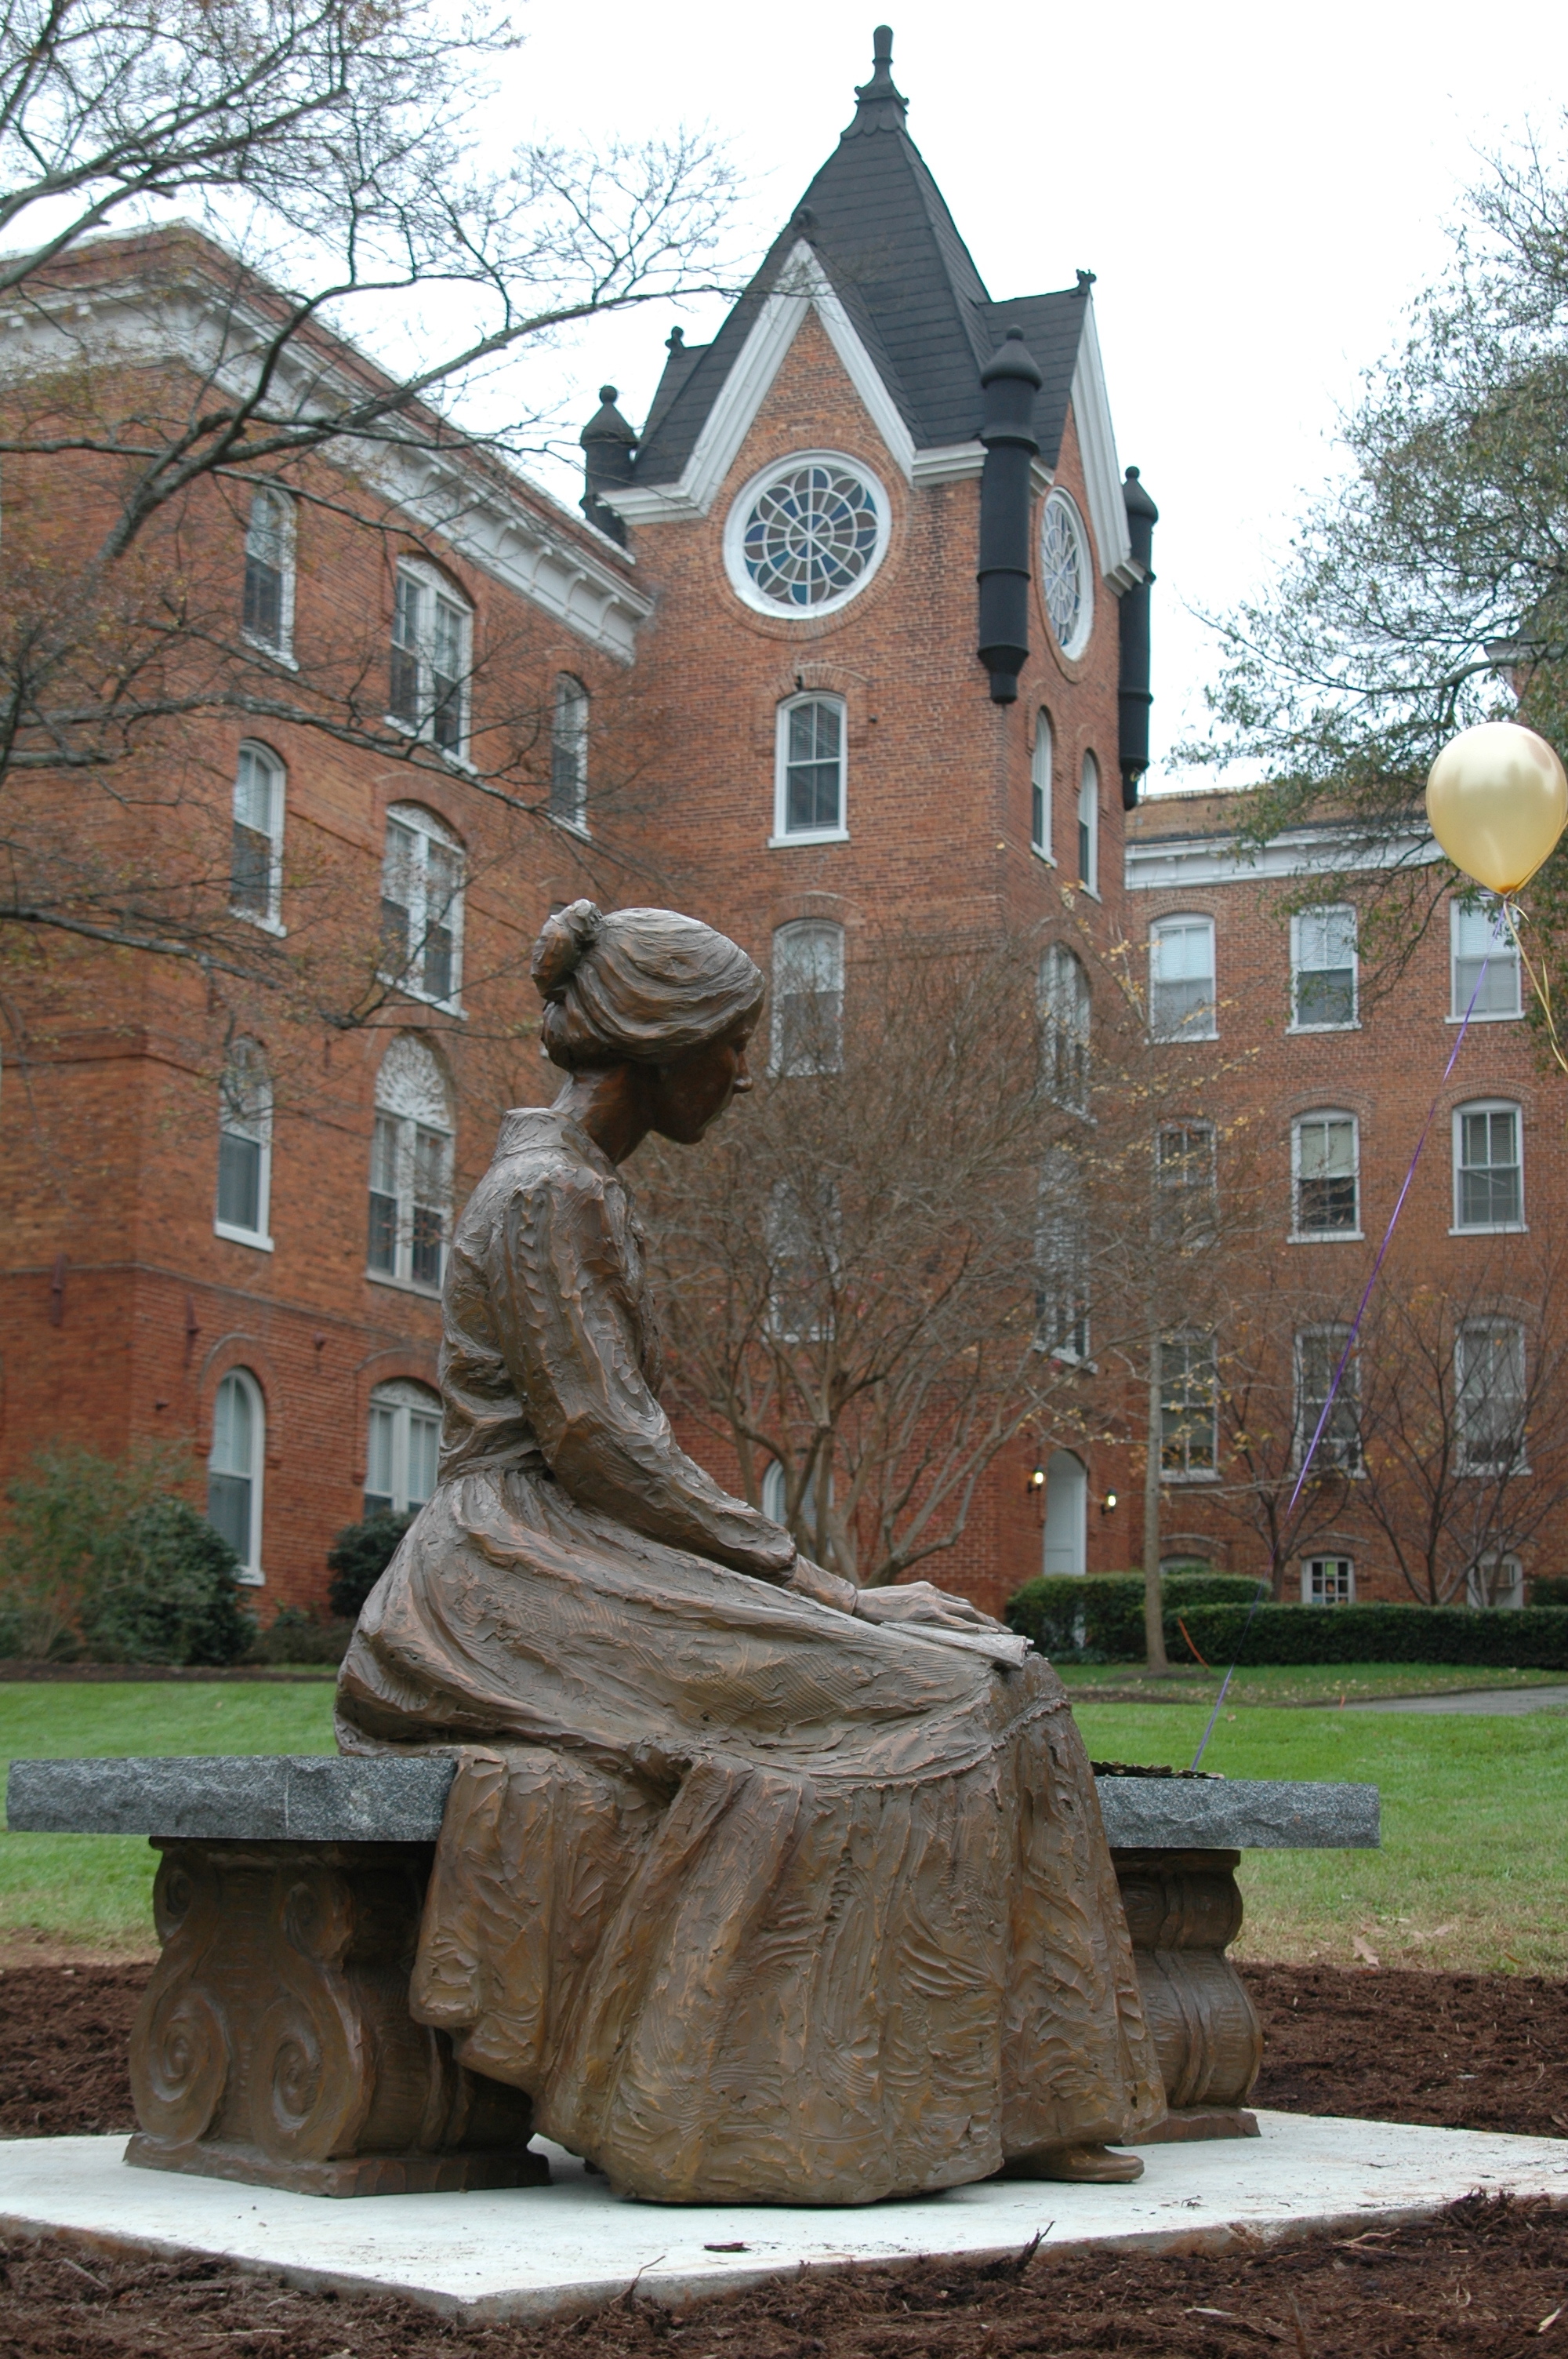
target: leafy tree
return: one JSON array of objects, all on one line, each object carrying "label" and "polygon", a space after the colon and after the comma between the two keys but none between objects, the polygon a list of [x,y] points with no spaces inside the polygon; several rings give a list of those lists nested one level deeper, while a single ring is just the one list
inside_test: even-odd
[{"label": "leafy tree", "polygon": [[[1534,145],[1495,161],[1454,223],[1450,266],[1415,306],[1402,347],[1368,375],[1361,402],[1343,426],[1348,467],[1306,510],[1279,578],[1260,598],[1219,622],[1224,654],[1207,743],[1186,750],[1194,759],[1249,764],[1264,783],[1246,799],[1241,822],[1256,840],[1314,816],[1339,819],[1353,850],[1409,839],[1432,759],[1452,733],[1485,718],[1520,716],[1561,747],[1568,741],[1568,159]],[[1455,872],[1413,854],[1389,874],[1346,873],[1328,888],[1363,900],[1368,951],[1387,973],[1398,969]],[[1559,852],[1530,892],[1533,916],[1554,947],[1568,940],[1568,856]]]},{"label": "leafy tree", "polygon": [[183,1500],[165,1495],[156,1498],[123,1523],[103,1556],[80,1608],[80,1625],[88,1654],[95,1660],[153,1664],[223,1665],[238,1660],[256,1635],[254,1619],[240,1604],[237,1582],[238,1561],[231,1546]]}]

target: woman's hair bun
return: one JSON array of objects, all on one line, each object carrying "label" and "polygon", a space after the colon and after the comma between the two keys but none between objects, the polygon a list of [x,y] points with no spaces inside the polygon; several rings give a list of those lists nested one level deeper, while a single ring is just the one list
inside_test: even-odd
[{"label": "woman's hair bun", "polygon": [[599,908],[589,899],[579,899],[549,916],[535,942],[531,957],[531,974],[536,988],[546,1002],[557,1002],[585,954],[601,930],[604,920]]}]

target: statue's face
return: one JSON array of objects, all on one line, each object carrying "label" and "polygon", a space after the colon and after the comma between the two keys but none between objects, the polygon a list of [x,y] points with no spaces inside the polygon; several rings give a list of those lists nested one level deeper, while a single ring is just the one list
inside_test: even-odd
[{"label": "statue's face", "polygon": [[651,1126],[660,1135],[680,1144],[695,1144],[719,1116],[734,1096],[747,1093],[752,1086],[747,1067],[746,1052],[752,1028],[749,1023],[718,1041],[709,1042],[655,1070],[649,1085]]}]

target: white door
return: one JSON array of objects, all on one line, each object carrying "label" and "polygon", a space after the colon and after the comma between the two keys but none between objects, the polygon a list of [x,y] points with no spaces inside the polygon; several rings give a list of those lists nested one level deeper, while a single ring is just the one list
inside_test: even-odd
[{"label": "white door", "polygon": [[1085,1465],[1074,1453],[1059,1450],[1052,1454],[1046,1465],[1045,1508],[1043,1570],[1046,1575],[1083,1575],[1087,1570],[1087,1482]]}]

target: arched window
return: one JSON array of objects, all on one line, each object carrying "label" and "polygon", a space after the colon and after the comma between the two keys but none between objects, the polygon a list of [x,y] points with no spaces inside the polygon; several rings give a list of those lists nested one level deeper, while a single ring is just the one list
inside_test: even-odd
[{"label": "arched window", "polygon": [[208,1462],[207,1518],[233,1549],[239,1560],[239,1581],[259,1586],[264,1581],[261,1560],[265,1424],[265,1408],[259,1385],[249,1371],[238,1368],[226,1374],[219,1386],[214,1404],[211,1444]]},{"label": "arched window", "polygon": [[793,698],[777,708],[773,844],[846,840],[846,711],[841,698],[815,695]]},{"label": "arched window", "polygon": [[1292,1123],[1292,1157],[1294,1189],[1293,1234],[1298,1238],[1359,1237],[1358,1125],[1353,1114],[1332,1111],[1314,1111]]},{"label": "arched window", "polygon": [[1061,1103],[1081,1112],[1087,1107],[1091,1006],[1088,981],[1081,962],[1067,946],[1056,943],[1046,950],[1039,972],[1039,1001],[1042,1022],[1044,1084],[1049,1093]]},{"label": "arched window", "polygon": [[366,1516],[382,1511],[402,1515],[423,1505],[435,1491],[442,1412],[439,1396],[429,1387],[411,1380],[394,1380],[376,1386],[371,1396],[367,1443],[367,1468],[363,1506]]},{"label": "arched window", "polygon": [[1077,1363],[1087,1359],[1089,1347],[1088,1234],[1081,1166],[1070,1148],[1058,1147],[1048,1149],[1041,1169],[1036,1271],[1036,1333],[1041,1348],[1058,1359]]},{"label": "arched window", "polygon": [[1047,860],[1053,860],[1052,832],[1053,732],[1047,712],[1043,708],[1038,712],[1031,768],[1031,847]]},{"label": "arched window", "polygon": [[445,578],[434,569],[412,560],[401,561],[395,573],[390,669],[389,719],[459,757],[466,754],[471,647],[471,614]]},{"label": "arched window", "polygon": [[550,817],[579,830],[587,829],[588,765],[589,700],[586,686],[573,675],[562,674],[556,680],[552,724]]},{"label": "arched window", "polygon": [[1082,1575],[1087,1571],[1087,1474],[1083,1462],[1073,1452],[1059,1449],[1052,1453],[1046,1464],[1045,1515],[1043,1571],[1048,1575]]},{"label": "arched window", "polygon": [[1150,940],[1150,1028],[1152,1038],[1162,1041],[1216,1038],[1217,990],[1214,920],[1209,917],[1182,916],[1159,919],[1152,928]]},{"label": "arched window", "polygon": [[439,1062],[426,1041],[403,1034],[389,1046],[378,1074],[371,1163],[367,1263],[371,1275],[426,1290],[438,1291],[442,1281],[451,1193],[452,1127],[449,1095]]},{"label": "arched window", "polygon": [[809,920],[782,926],[773,934],[772,1009],[773,1071],[779,1075],[796,1076],[831,1072],[841,1069],[844,984],[844,944],[842,928],[830,922]]},{"label": "arched window", "polygon": [[279,930],[286,781],[285,765],[266,747],[247,742],[240,747],[234,788],[231,861],[231,908],[269,929]]},{"label": "arched window", "polygon": [[452,1007],[460,998],[463,914],[463,853],[459,840],[442,821],[421,806],[398,804],[389,810],[383,873],[381,926],[384,977],[415,996]]},{"label": "arched window", "polygon": [[242,1038],[232,1044],[221,1081],[218,1187],[214,1227],[218,1235],[271,1251],[268,1233],[273,1103],[271,1084],[264,1052],[254,1040]]},{"label": "arched window", "polygon": [[247,525],[242,622],[245,636],[276,656],[290,658],[294,613],[294,504],[290,497],[275,487],[259,485],[253,490]]},{"label": "arched window", "polygon": [[1095,756],[1087,753],[1083,757],[1078,800],[1077,850],[1079,880],[1084,889],[1098,897],[1099,774]]}]

